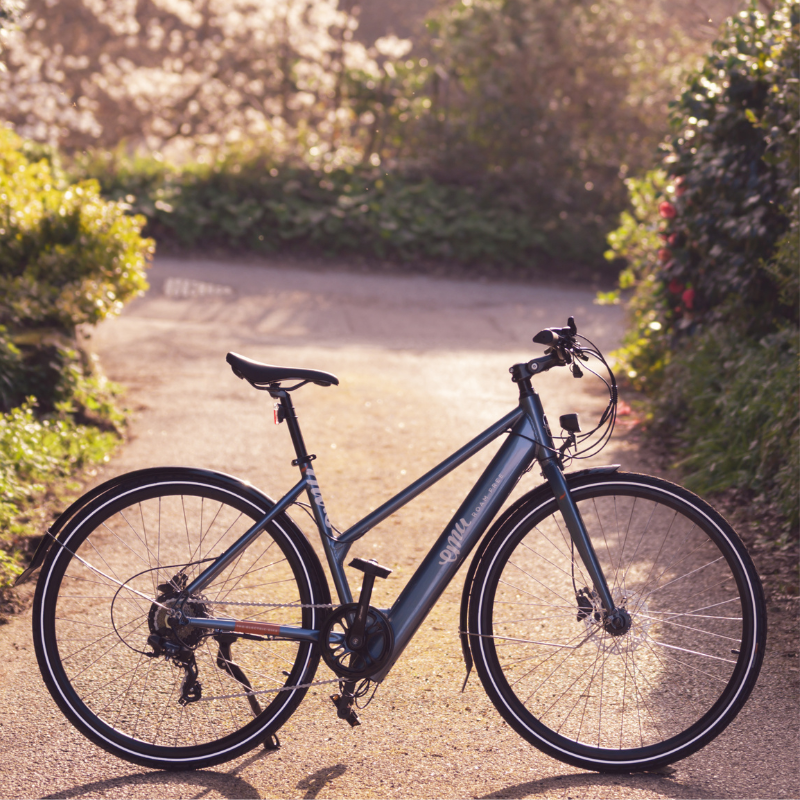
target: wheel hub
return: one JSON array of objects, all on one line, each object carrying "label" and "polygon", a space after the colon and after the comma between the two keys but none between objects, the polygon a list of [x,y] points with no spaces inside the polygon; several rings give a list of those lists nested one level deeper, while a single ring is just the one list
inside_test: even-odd
[{"label": "wheel hub", "polygon": [[643,645],[648,636],[648,631],[653,621],[649,619],[647,603],[635,592],[618,588],[612,592],[615,608],[615,613],[604,618],[602,611],[602,604],[595,592],[581,592],[578,597],[579,605],[578,619],[582,620],[590,639],[600,650],[614,654],[623,655],[634,651]]},{"label": "wheel hub", "polygon": [[[170,609],[175,607],[181,590],[187,582],[185,574],[178,574],[169,582],[158,587],[159,593],[155,602],[151,605],[148,615],[148,625],[150,633],[187,648],[194,649],[204,637],[205,631],[201,628],[178,624],[176,617],[170,615]],[[182,611],[187,616],[203,618],[208,618],[209,614],[206,602],[199,598],[190,598],[182,603]]]}]

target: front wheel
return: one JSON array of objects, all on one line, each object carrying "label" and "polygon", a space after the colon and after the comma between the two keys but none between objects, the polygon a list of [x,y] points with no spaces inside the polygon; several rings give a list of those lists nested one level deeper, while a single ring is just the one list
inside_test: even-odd
[{"label": "front wheel", "polygon": [[603,623],[600,602],[572,543],[551,492],[538,490],[502,523],[483,554],[470,593],[469,631],[471,648],[483,686],[505,720],[528,741],[562,761],[591,770],[625,772],[656,768],[683,758],[708,743],[731,722],[751,692],[760,670],[766,637],[766,615],[761,584],[747,552],[728,523],[708,505],[688,491],[657,478],[619,473],[575,477],[569,484],[617,607],[624,609],[630,622],[622,633],[608,631]]},{"label": "front wheel", "polygon": [[[48,553],[38,582],[34,605],[34,641],[41,671],[50,692],[69,720],[97,745],[126,760],[158,769],[188,769],[209,766],[234,758],[269,738],[297,707],[315,673],[320,653],[315,645],[248,634],[216,633],[210,629],[177,626],[169,611],[182,589],[273,507],[263,494],[229,477],[201,470],[164,468],[126,475],[86,505],[69,521]],[[198,595],[187,598],[188,616],[278,623],[313,629],[320,627],[330,600],[319,561],[301,533],[286,515],[280,515]]]}]

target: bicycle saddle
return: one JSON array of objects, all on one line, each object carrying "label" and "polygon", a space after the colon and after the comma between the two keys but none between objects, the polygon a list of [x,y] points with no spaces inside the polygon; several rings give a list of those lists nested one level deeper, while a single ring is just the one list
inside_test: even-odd
[{"label": "bicycle saddle", "polygon": [[292,381],[311,382],[321,386],[339,385],[339,381],[335,376],[329,373],[316,370],[288,367],[274,366],[255,361],[234,353],[228,353],[225,360],[230,364],[235,375],[241,379],[245,379],[254,386],[265,386],[283,381]]}]

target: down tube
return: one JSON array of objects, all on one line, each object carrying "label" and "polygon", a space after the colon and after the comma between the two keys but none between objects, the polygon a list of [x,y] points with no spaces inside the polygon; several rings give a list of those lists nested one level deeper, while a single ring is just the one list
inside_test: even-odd
[{"label": "down tube", "polygon": [[375,680],[381,681],[391,668],[429,612],[491,522],[513,489],[519,477],[532,461],[536,447],[534,432],[528,417],[524,415],[513,427],[512,431],[423,561],[388,613],[394,631],[395,645],[393,660],[375,676]]}]

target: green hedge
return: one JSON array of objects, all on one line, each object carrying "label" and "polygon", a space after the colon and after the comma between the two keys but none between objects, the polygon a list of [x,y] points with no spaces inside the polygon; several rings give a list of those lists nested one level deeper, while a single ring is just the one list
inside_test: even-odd
[{"label": "green hedge", "polygon": [[123,419],[113,400],[117,389],[104,379],[91,356],[81,349],[78,334],[80,326],[88,326],[120,311],[122,304],[147,288],[144,270],[152,251],[152,243],[138,235],[145,220],[129,216],[127,205],[102,200],[96,182],[69,183],[46,151],[21,139],[6,129],[0,129],[0,590],[4,589],[21,567],[22,536],[42,533],[42,500],[45,494],[63,491],[65,480],[87,465],[105,460],[119,438],[116,431]]},{"label": "green hedge", "polygon": [[779,505],[791,525],[798,524],[798,453],[800,449],[800,404],[798,400],[798,287],[798,236],[800,232],[798,126],[800,106],[798,81],[800,17],[796,0],[785,0],[767,14],[754,7],[729,20],[701,70],[694,74],[672,113],[673,136],[666,147],[661,169],[628,184],[633,203],[610,239],[609,257],[627,259],[620,287],[634,290],[630,302],[631,324],[620,356],[630,381],[653,397],[656,429],[677,434],[690,482],[699,489],[735,488]]},{"label": "green hedge", "polygon": [[60,402],[72,402],[80,392],[81,378],[90,374],[90,363],[79,351],[76,336],[80,325],[91,325],[119,311],[124,303],[147,288],[144,270],[154,244],[139,237],[144,220],[128,215],[129,206],[104,200],[95,181],[70,182],[49,159],[7,129],[0,129],[0,377],[0,411],[7,411],[23,402],[30,394],[36,397],[41,412],[52,412]]},{"label": "green hedge", "polygon": [[147,156],[128,157],[120,153],[96,152],[75,161],[74,174],[97,179],[106,197],[128,203],[147,220],[147,231],[164,249],[215,248],[237,251],[268,253],[293,249],[324,254],[348,254],[399,261],[431,260],[530,268],[531,272],[553,259],[599,263],[610,218],[585,210],[571,215],[536,205],[529,196],[504,182],[487,179],[473,186],[437,182],[425,175],[392,173],[370,166],[317,170],[306,166],[278,164],[261,154],[229,153],[211,164],[189,164],[179,168]]}]

